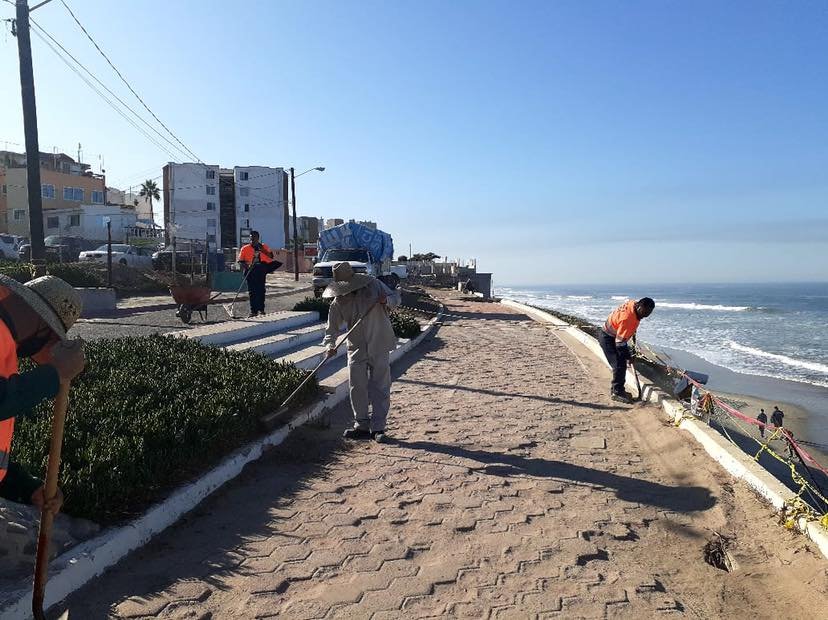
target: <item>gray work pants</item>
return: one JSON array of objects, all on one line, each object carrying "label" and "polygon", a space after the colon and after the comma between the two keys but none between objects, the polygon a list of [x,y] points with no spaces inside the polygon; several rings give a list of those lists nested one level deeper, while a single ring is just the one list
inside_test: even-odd
[{"label": "gray work pants", "polygon": [[[370,358],[364,353],[358,351],[353,355],[349,352],[348,360],[350,391],[350,398],[355,421],[354,428],[365,430],[382,431],[386,430],[386,422],[390,404],[390,390],[391,382],[389,353],[380,354]],[[371,406],[371,415],[369,419],[369,402]]]}]

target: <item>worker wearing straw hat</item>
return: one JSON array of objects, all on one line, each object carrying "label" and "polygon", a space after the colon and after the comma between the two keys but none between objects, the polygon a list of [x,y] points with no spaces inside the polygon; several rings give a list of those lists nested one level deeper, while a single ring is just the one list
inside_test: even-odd
[{"label": "worker wearing straw hat", "polygon": [[[0,497],[44,508],[45,495],[43,483],[9,459],[13,435],[15,418],[29,413],[42,400],[56,396],[61,382],[69,381],[83,370],[85,361],[81,340],[66,341],[66,332],[80,316],[82,304],[78,293],[66,282],[54,276],[41,277],[24,284],[0,274]],[[18,368],[18,357],[29,357],[39,365],[35,369],[21,374]],[[62,502],[62,496],[59,491],[57,497],[45,507],[57,513]]]},{"label": "worker wearing straw hat", "polygon": [[[333,280],[323,293],[323,297],[332,298],[323,345],[329,347],[327,355],[332,356],[336,350],[332,348],[343,324],[351,329],[361,318],[361,323],[349,334],[347,343],[350,392],[350,398],[355,421],[353,427],[345,431],[344,436],[349,439],[374,439],[379,442],[385,441],[387,415],[390,407],[390,388],[391,384],[389,352],[396,347],[396,338],[387,312],[401,304],[400,291],[393,290],[375,278],[366,274],[355,273],[349,262],[340,262],[333,267]],[[369,417],[369,403],[372,411]]]}]

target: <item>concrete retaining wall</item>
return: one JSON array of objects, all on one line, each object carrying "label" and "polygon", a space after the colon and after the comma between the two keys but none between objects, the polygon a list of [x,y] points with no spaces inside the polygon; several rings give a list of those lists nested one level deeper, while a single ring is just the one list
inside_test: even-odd
[{"label": "concrete retaining wall", "polygon": [[[643,377],[639,377],[642,391],[642,401],[660,405],[665,414],[681,429],[687,431],[705,450],[715,460],[734,477],[741,479],[778,510],[782,510],[787,502],[795,498],[795,494],[754,460],[716,431],[700,421],[686,416],[685,408],[680,403]],[[527,305],[510,300],[501,300],[502,304],[521,311],[537,321],[553,324],[583,344],[599,359],[609,366],[597,340],[576,327],[552,315]],[[824,556],[828,559],[828,530],[817,522],[799,519],[798,528],[815,543]],[[633,372],[628,370],[625,384],[632,394],[636,394],[636,384]]]},{"label": "concrete retaining wall", "polygon": [[114,311],[116,308],[117,302],[114,288],[90,288],[76,287],[75,289],[80,295],[83,305],[82,317],[87,317]]}]

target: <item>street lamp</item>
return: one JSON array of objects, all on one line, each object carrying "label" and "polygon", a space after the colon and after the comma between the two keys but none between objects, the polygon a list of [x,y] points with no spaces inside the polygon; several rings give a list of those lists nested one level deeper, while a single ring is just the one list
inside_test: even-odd
[{"label": "street lamp", "polygon": [[294,167],[290,167],[291,184],[292,210],[292,214],[294,233],[293,239],[294,249],[294,269],[295,281],[299,281],[299,270],[298,259],[299,255],[298,248],[298,233],[295,188],[295,178],[296,178],[313,171],[325,172],[325,167],[319,166],[307,170],[297,175],[295,175]]}]

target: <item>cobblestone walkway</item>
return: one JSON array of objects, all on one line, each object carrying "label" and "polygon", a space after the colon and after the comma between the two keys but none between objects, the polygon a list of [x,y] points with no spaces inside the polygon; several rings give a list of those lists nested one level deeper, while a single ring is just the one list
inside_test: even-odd
[{"label": "cobblestone walkway", "polygon": [[[331,428],[304,428],[182,522],[66,602],[73,618],[420,618],[427,617],[518,618],[640,618],[671,614],[696,618],[743,617],[808,617],[825,602],[825,564],[808,549],[804,539],[774,526],[769,511],[716,470],[679,432],[660,423],[655,408],[615,408],[606,396],[607,371],[585,356],[580,362],[555,331],[496,304],[451,301],[449,311],[466,319],[453,318],[394,371],[390,445],[345,444],[338,438],[349,419],[346,405],[333,412]],[[704,563],[702,549],[714,531],[732,534],[741,570],[728,574]],[[752,542],[744,542],[727,528],[750,527]]]}]

